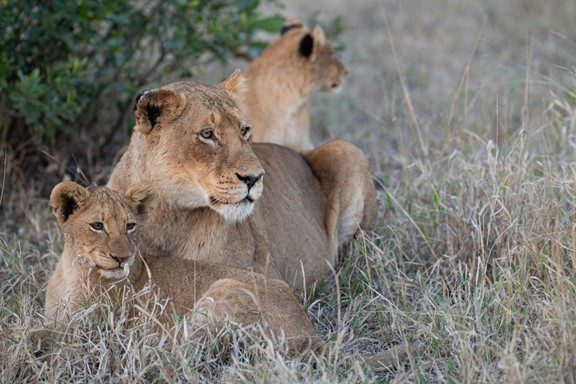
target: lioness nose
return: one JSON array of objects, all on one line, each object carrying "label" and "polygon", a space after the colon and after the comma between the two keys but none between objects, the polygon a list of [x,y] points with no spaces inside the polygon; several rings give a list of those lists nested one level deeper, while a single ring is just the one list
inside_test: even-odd
[{"label": "lioness nose", "polygon": [[237,177],[247,185],[248,189],[252,188],[257,181],[263,176],[264,172],[260,172],[262,173],[255,175],[248,174],[250,175],[244,175],[244,176],[237,173],[236,172]]}]

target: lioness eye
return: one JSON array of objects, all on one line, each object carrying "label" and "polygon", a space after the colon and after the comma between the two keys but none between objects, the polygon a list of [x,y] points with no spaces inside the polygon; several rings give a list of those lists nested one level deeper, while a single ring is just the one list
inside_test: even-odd
[{"label": "lioness eye", "polygon": [[90,226],[93,230],[97,231],[101,231],[104,227],[103,223],[101,222],[92,222],[94,223],[90,223]]},{"label": "lioness eye", "polygon": [[125,226],[126,228],[126,232],[129,233],[133,232],[136,228],[136,226],[137,224],[133,222],[127,222]]},{"label": "lioness eye", "polygon": [[205,128],[200,131],[200,136],[205,139],[212,139],[214,136],[213,129],[211,128]]},{"label": "lioness eye", "polygon": [[250,126],[244,126],[241,128],[241,132],[243,136],[247,136],[250,132],[251,128]]}]

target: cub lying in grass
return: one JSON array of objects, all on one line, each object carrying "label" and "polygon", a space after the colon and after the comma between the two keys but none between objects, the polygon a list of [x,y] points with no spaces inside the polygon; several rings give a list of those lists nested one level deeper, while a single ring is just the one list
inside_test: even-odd
[{"label": "cub lying in grass", "polygon": [[[177,315],[185,315],[196,324],[204,325],[208,318],[218,321],[230,317],[242,325],[260,324],[270,336],[285,335],[290,353],[302,353],[320,346],[321,340],[292,291],[286,282],[248,271],[234,269],[209,263],[178,258],[156,258],[141,254],[135,246],[139,223],[147,213],[154,199],[153,192],[149,187],[139,184],[129,189],[124,196],[105,187],[99,187],[88,190],[73,182],[64,182],[57,185],[51,193],[50,202],[54,214],[64,234],[64,250],[61,259],[47,285],[45,315],[49,319],[59,323],[85,304],[90,295],[117,289],[120,293],[127,284],[138,292],[151,283],[162,296],[169,298]],[[159,319],[166,324],[174,319]]]}]

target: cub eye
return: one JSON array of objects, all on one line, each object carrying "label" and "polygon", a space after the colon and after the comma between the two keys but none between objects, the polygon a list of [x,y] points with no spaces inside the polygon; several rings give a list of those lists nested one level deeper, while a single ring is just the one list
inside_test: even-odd
[{"label": "cub eye", "polygon": [[90,223],[90,226],[93,230],[98,231],[102,231],[104,227],[104,226],[102,222],[92,222],[94,223]]},{"label": "cub eye", "polygon": [[203,128],[199,133],[201,137],[201,138],[208,139],[214,139],[214,132],[212,128]]},{"label": "cub eye", "polygon": [[136,228],[137,224],[133,222],[127,222],[125,226],[126,232],[129,233],[133,232]]},{"label": "cub eye", "polygon": [[241,127],[241,134],[245,137],[249,136],[250,134],[251,127],[249,126],[245,126]]}]

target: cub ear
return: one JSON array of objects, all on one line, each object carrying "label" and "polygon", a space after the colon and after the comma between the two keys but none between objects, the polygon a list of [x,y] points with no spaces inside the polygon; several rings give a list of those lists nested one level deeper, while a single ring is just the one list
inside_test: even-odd
[{"label": "cub ear", "polygon": [[241,69],[235,69],[233,73],[219,84],[218,87],[226,91],[236,104],[241,108],[243,107],[247,90],[247,82],[245,77],[241,73]]},{"label": "cub ear", "polygon": [[137,98],[134,107],[134,112],[136,123],[135,130],[146,134],[150,132],[160,117],[165,121],[171,121],[177,118],[182,112],[186,104],[186,97],[183,93],[179,93],[164,89],[157,89],[143,92]]},{"label": "cub ear", "polygon": [[327,41],[325,33],[321,26],[317,25],[313,29],[311,33],[305,35],[302,39],[300,43],[299,49],[299,53],[303,56],[307,58],[313,57],[316,52],[323,46],[327,43]]},{"label": "cub ear", "polygon": [[326,37],[325,33],[322,27],[318,25],[316,25],[313,29],[311,34],[314,39],[315,43],[315,46],[321,46],[325,45],[327,40]]},{"label": "cub ear", "polygon": [[302,39],[300,42],[299,49],[299,54],[306,58],[309,58],[312,54],[314,46],[314,40],[311,34],[307,33]]},{"label": "cub ear", "polygon": [[59,225],[61,226],[68,220],[69,216],[85,203],[85,202],[90,196],[89,191],[76,183],[67,181],[68,182],[62,182],[55,186],[52,191],[50,197],[50,204],[52,211],[56,218]]},{"label": "cub ear", "polygon": [[132,210],[139,218],[144,219],[145,217],[153,208],[154,203],[156,199],[156,194],[152,186],[148,184],[144,183],[138,183],[129,188],[126,192],[125,195]]}]

